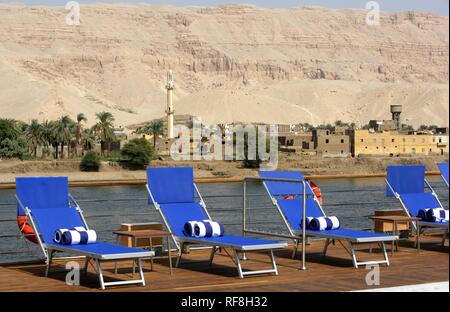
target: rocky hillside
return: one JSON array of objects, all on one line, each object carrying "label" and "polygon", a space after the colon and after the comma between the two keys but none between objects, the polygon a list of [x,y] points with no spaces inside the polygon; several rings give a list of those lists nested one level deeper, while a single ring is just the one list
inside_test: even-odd
[{"label": "rocky hillside", "polygon": [[403,104],[405,121],[415,125],[423,123],[448,125],[448,31],[449,17],[410,12],[381,15],[380,27],[365,25],[366,10],[332,10],[314,7],[291,9],[264,9],[251,6],[231,5],[208,8],[110,4],[81,5],[81,26],[66,26],[64,8],[27,6],[0,4],[0,116],[17,118],[22,120],[52,118],[65,114],[86,113],[91,124],[95,112],[106,110],[113,111],[119,124],[126,125],[161,117],[165,110],[165,74],[170,68],[175,74],[175,108],[177,114],[199,115],[207,122],[249,121],[286,123],[303,122],[317,123],[332,122],[338,119],[365,124],[370,118],[389,118],[389,105],[393,103]]}]

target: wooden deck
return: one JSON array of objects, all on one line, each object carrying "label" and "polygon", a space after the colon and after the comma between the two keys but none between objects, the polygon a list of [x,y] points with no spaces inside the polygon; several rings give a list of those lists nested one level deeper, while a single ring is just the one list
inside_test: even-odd
[{"label": "wooden deck", "polygon": [[[224,252],[216,256],[214,264],[210,267],[205,261],[209,255],[208,251],[194,251],[184,257],[180,268],[175,268],[173,276],[169,275],[168,262],[164,260],[155,261],[154,271],[150,271],[150,265],[146,260],[144,264],[147,286],[120,286],[106,289],[106,291],[295,291],[344,291],[359,290],[377,287],[388,287],[448,281],[449,273],[449,248],[447,242],[445,247],[430,243],[431,239],[436,243],[440,238],[425,238],[420,252],[414,249],[411,242],[402,242],[399,251],[390,257],[391,267],[380,267],[380,286],[367,286],[365,281],[368,271],[364,268],[354,269],[349,256],[340,245],[330,246],[327,258],[317,254],[311,254],[307,256],[308,271],[300,271],[298,268],[300,264],[299,259],[290,259],[291,251],[283,250],[276,252],[279,276],[261,276],[239,279],[233,263]],[[52,272],[48,278],[44,277],[44,263],[35,264],[13,264],[0,266],[0,291],[99,291],[98,279],[91,267],[86,278],[81,273],[81,286],[69,286],[65,284],[65,275],[64,271]],[[128,279],[131,273],[130,263],[122,262],[119,266],[119,275],[113,275],[113,264],[105,264],[104,271],[106,279]],[[248,253],[249,260],[244,262],[244,268],[263,268],[269,265],[268,258],[265,254]],[[308,248],[308,252],[319,252],[324,243],[315,242]],[[53,269],[60,270],[64,269],[64,262],[58,262]],[[363,259],[370,255],[366,249],[358,254]],[[371,257],[381,256],[378,250],[374,250]]]}]

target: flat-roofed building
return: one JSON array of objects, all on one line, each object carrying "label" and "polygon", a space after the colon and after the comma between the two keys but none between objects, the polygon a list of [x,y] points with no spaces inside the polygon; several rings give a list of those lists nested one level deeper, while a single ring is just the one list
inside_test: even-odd
[{"label": "flat-roofed building", "polygon": [[347,157],[351,156],[351,142],[350,131],[345,129],[341,127],[337,127],[332,129],[317,129],[313,130],[313,136],[314,148],[317,152],[319,154],[325,157]]},{"label": "flat-roofed building", "polygon": [[363,155],[407,155],[426,155],[437,154],[441,155],[448,154],[449,150],[448,145],[448,134],[442,135],[443,134],[438,135],[431,133],[416,133],[388,132],[377,132],[365,130],[355,130],[352,145],[353,154],[355,157]]}]

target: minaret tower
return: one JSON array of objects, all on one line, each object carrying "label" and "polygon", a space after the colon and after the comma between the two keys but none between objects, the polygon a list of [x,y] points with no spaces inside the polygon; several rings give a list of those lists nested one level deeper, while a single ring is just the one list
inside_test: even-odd
[{"label": "minaret tower", "polygon": [[167,81],[166,85],[167,93],[167,108],[166,112],[167,116],[167,138],[169,139],[173,139],[174,137],[174,119],[173,98],[173,94],[174,84],[172,71],[167,72]]}]

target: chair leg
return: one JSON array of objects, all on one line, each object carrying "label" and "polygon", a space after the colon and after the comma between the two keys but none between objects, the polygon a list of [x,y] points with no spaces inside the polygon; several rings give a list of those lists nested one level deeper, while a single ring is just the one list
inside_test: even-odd
[{"label": "chair leg", "polygon": [[277,265],[276,264],[275,257],[273,253],[273,252],[272,248],[269,252],[269,256],[271,261],[273,270],[274,270],[274,274],[277,275],[278,275]]},{"label": "chair leg", "polygon": [[298,249],[299,241],[298,240],[294,240],[294,249],[292,255],[292,259],[296,259],[294,258],[296,257],[298,253]]},{"label": "chair leg", "polygon": [[238,252],[234,249],[234,253],[235,261],[237,268],[238,274],[241,279],[244,278],[244,277],[241,264],[240,261]]},{"label": "chair leg", "polygon": [[350,241],[349,243],[349,249],[351,253],[352,261],[355,268],[358,268],[358,264],[355,251],[352,243]]},{"label": "chair leg", "polygon": [[389,266],[390,265],[388,255],[386,249],[385,243],[383,242],[379,243],[382,245],[380,246],[383,252],[386,264],[386,266]]},{"label": "chair leg", "polygon": [[326,256],[329,244],[333,241],[327,238],[325,244],[323,251],[323,256]]},{"label": "chair leg", "polygon": [[443,248],[445,245],[445,240],[448,239],[449,235],[449,232],[448,231],[443,234],[442,242],[441,243]]},{"label": "chair leg", "polygon": [[216,250],[216,246],[213,246],[210,256],[209,263],[210,261],[210,266],[212,266],[214,257],[217,249]]},{"label": "chair leg", "polygon": [[51,249],[48,253],[48,259],[47,259],[45,275],[47,277],[50,271],[50,269],[53,257],[54,251],[52,250]]},{"label": "chair leg", "polygon": [[96,266],[100,284],[100,288],[103,290],[105,289],[105,285],[102,271],[101,267],[100,262],[97,258],[96,261]]},{"label": "chair leg", "polygon": [[[84,267],[83,271],[85,276],[86,276],[88,272],[88,268],[90,260],[89,257],[85,257],[84,266]],[[115,269],[117,275],[117,263],[116,261],[116,265]]]},{"label": "chair leg", "polygon": [[180,263],[181,263],[181,259],[183,251],[184,244],[181,244],[179,248],[178,255],[176,262],[176,265],[174,266],[179,267]]},{"label": "chair leg", "polygon": [[140,258],[136,259],[136,260],[139,273],[142,283],[141,283],[143,287],[146,285],[145,282],[144,274],[143,272],[142,263]]}]

